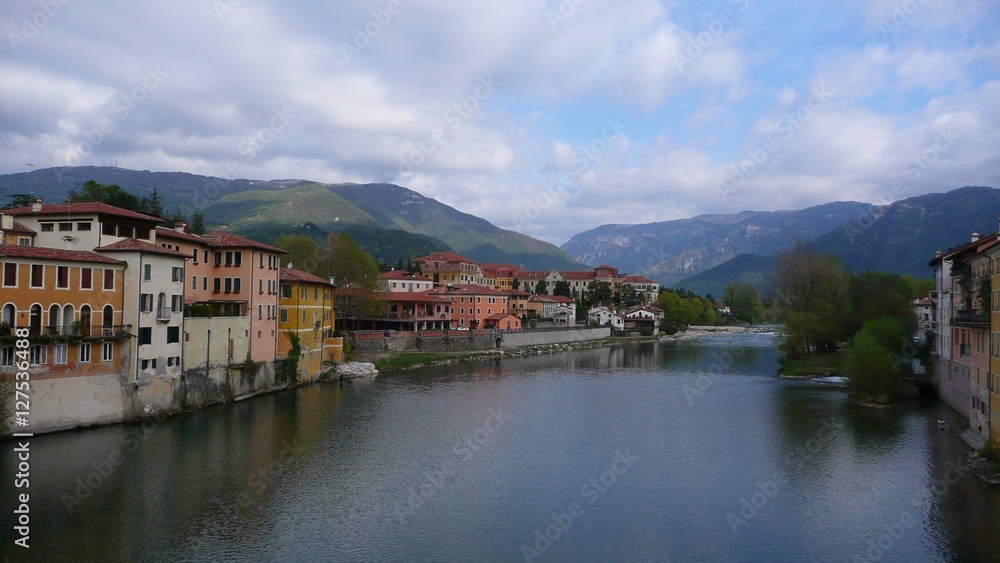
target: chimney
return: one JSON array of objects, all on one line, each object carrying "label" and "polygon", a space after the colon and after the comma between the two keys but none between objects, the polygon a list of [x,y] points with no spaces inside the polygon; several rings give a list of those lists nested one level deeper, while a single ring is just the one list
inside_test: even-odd
[{"label": "chimney", "polygon": [[975,242],[979,241],[980,236],[979,233],[975,232],[971,234],[971,242]]},{"label": "chimney", "polygon": [[179,222],[175,222],[174,230],[181,233],[187,233],[187,225],[185,222],[177,221]]},{"label": "chimney", "polygon": [[935,252],[935,256],[936,258],[942,256],[943,252],[939,250],[936,250]]},{"label": "chimney", "polygon": [[34,198],[32,201],[31,209],[34,213],[35,212],[41,211],[42,207],[42,202],[44,201],[40,198]]},{"label": "chimney", "polygon": [[5,230],[12,230],[14,221],[13,216],[1,213],[0,214],[0,229]]}]

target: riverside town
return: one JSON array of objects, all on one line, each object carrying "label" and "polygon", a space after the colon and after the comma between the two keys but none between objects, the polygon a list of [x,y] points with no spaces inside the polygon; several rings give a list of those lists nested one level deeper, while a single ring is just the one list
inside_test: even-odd
[{"label": "riverside town", "polygon": [[1000,135],[1000,2],[795,2],[627,0],[413,3],[400,0],[280,3],[271,0],[154,3],[35,1],[5,3],[0,80],[0,502],[0,562],[183,561],[840,562],[1000,561]]}]

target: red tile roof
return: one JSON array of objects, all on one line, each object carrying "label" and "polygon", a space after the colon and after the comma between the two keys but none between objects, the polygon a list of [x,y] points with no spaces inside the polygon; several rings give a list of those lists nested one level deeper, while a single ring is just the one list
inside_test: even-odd
[{"label": "red tile roof", "polygon": [[463,262],[465,263],[478,264],[475,261],[453,252],[446,252],[438,251],[424,257],[418,258],[416,262],[431,261],[435,261],[451,263]]},{"label": "red tile roof", "polygon": [[13,228],[5,231],[7,233],[16,234],[20,234],[33,235],[37,234],[35,231],[27,227],[21,223],[13,220]]},{"label": "red tile roof", "polygon": [[208,244],[200,236],[189,233],[183,233],[179,232],[174,229],[165,227],[156,227],[156,231],[157,237],[169,238],[191,242],[198,244]]},{"label": "red tile roof", "polygon": [[0,257],[25,258],[98,263],[111,264],[124,264],[124,262],[107,257],[92,251],[81,251],[57,249],[42,247],[10,245],[0,244]]},{"label": "red tile roof", "polygon": [[594,279],[596,276],[595,272],[591,271],[567,271],[559,273],[566,279]]},{"label": "red tile roof", "polygon": [[433,281],[429,278],[418,274],[410,273],[404,270],[391,270],[381,274],[381,279],[402,279],[414,281],[430,282]]},{"label": "red tile roof", "polygon": [[140,252],[185,258],[191,258],[188,254],[183,253],[169,249],[136,239],[126,238],[115,243],[96,248],[95,251],[100,252]]},{"label": "red tile roof", "polygon": [[460,285],[454,285],[450,287],[444,286],[440,286],[429,291],[435,293],[445,295],[475,295],[498,296],[507,297],[506,293],[492,288],[476,284],[464,284]]},{"label": "red tile roof", "polygon": [[507,317],[511,317],[518,318],[517,316],[510,313],[497,313],[484,318],[484,321],[491,321],[495,322],[503,319]]},{"label": "red tile roof", "polygon": [[162,218],[124,209],[103,203],[95,202],[43,204],[39,211],[33,211],[31,206],[20,207],[5,210],[4,213],[17,216],[37,216],[83,214],[101,214],[159,223],[165,221]]},{"label": "red tile roof", "polygon": [[575,303],[574,299],[564,296],[535,295],[531,297],[530,296],[529,301],[536,302],[542,302],[561,303],[566,304]]},{"label": "red tile roof", "polygon": [[506,292],[509,296],[516,297],[530,297],[531,294],[527,292],[520,290],[509,290]]},{"label": "red tile roof", "polygon": [[319,276],[302,270],[291,268],[281,267],[279,273],[279,281],[297,281],[303,283],[317,284],[321,285],[332,286],[330,281]]},{"label": "red tile roof", "polygon": [[202,238],[209,246],[220,248],[254,248],[275,253],[286,254],[285,250],[256,241],[233,233],[222,231],[212,231],[203,235]]},{"label": "red tile roof", "polygon": [[451,300],[443,296],[429,292],[389,292],[383,294],[383,299],[388,302],[405,303],[433,303],[450,304]]},{"label": "red tile roof", "polygon": [[624,282],[639,283],[659,283],[655,281],[643,276],[633,275],[629,275],[624,278]]}]

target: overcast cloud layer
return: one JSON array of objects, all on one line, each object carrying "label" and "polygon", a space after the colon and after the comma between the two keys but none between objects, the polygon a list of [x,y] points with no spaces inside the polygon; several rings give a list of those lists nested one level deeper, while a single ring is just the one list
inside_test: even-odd
[{"label": "overcast cloud layer", "polygon": [[882,202],[969,185],[1000,185],[1000,5],[993,0],[692,1],[616,0],[514,1],[355,1],[286,3],[267,0],[84,3],[78,0],[5,1],[0,19],[5,40],[0,67],[0,171],[27,172],[26,162],[38,167],[93,164],[255,179],[303,178],[328,182],[394,182],[509,228],[558,243],[598,224],[662,221],[706,213],[799,208],[834,200]]}]

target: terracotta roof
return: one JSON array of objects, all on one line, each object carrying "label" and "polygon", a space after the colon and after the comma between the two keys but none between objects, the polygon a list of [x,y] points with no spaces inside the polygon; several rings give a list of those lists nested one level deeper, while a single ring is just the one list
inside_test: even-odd
[{"label": "terracotta roof", "polygon": [[37,234],[35,231],[27,227],[21,223],[17,221],[13,221],[13,228],[3,232],[14,234],[20,234],[33,235]]},{"label": "terracotta roof", "polygon": [[423,303],[432,303],[451,304],[451,300],[443,296],[428,292],[390,292],[383,295],[383,299],[388,302]]},{"label": "terracotta roof", "polygon": [[484,318],[485,321],[498,321],[503,319],[507,317],[511,317],[518,318],[517,316],[510,313],[497,313]]},{"label": "terracotta roof", "polygon": [[421,275],[408,272],[404,270],[391,270],[381,274],[381,278],[386,279],[402,279],[425,282],[433,282],[430,278]]},{"label": "terracotta roof", "polygon": [[601,265],[594,268],[594,270],[601,269],[609,269],[613,270],[618,271],[618,268],[612,267],[614,266],[605,265]]},{"label": "terracotta roof", "polygon": [[31,206],[20,207],[5,210],[4,213],[17,216],[38,216],[84,214],[101,214],[159,223],[165,220],[162,218],[124,209],[103,203],[95,202],[43,204],[39,211],[33,211]]},{"label": "terracotta roof", "polygon": [[291,268],[281,267],[279,273],[279,281],[297,281],[303,283],[308,283],[321,285],[332,286],[330,281],[319,276],[302,270]]},{"label": "terracotta roof", "polygon": [[592,271],[567,271],[559,273],[566,279],[591,279],[596,278],[596,273]]},{"label": "terracotta roof", "polygon": [[29,258],[68,261],[100,263],[121,265],[125,263],[105,256],[92,251],[79,251],[30,246],[6,245],[0,243],[0,257]]},{"label": "terracotta roof", "polygon": [[562,296],[536,295],[529,298],[529,301],[540,302],[546,302],[561,303],[565,304],[574,303],[575,305],[575,300],[569,297]]},{"label": "terracotta roof", "polygon": [[500,296],[507,297],[506,293],[492,288],[477,284],[465,284],[461,285],[454,285],[450,287],[444,286],[440,286],[429,291],[435,293],[445,295],[481,295]]},{"label": "terracotta roof", "polygon": [[424,257],[419,258],[415,261],[424,261],[455,262],[462,262],[466,263],[477,264],[475,261],[453,252],[446,252],[438,251]]},{"label": "terracotta roof", "polygon": [[98,252],[140,252],[185,258],[190,258],[190,255],[169,249],[136,239],[130,238],[126,238],[112,244],[103,246],[95,249]]},{"label": "terracotta roof", "polygon": [[520,290],[510,290],[506,292],[507,294],[513,297],[530,297],[531,294],[527,292]]},{"label": "terracotta roof", "polygon": [[183,233],[179,232],[174,229],[165,227],[156,227],[156,231],[157,237],[170,238],[178,240],[182,240],[199,244],[208,244],[200,236],[189,233]]},{"label": "terracotta roof", "polygon": [[204,234],[201,238],[210,246],[220,248],[255,248],[275,253],[286,254],[286,251],[233,233],[221,231],[214,231]]},{"label": "terracotta roof", "polygon": [[914,300],[913,305],[922,306],[933,306],[935,305],[934,301],[928,298],[924,298],[922,299]]},{"label": "terracotta roof", "polygon": [[624,282],[639,283],[658,283],[656,281],[643,276],[633,275],[629,275],[624,278]]}]

